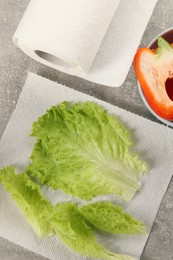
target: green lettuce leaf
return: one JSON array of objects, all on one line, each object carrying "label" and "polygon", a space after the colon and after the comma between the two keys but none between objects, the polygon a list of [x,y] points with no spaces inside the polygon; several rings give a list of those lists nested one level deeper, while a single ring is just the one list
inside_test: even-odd
[{"label": "green lettuce leaf", "polygon": [[86,256],[104,259],[121,260],[134,260],[136,259],[128,255],[116,254],[112,253],[103,247],[97,242],[93,232],[92,228],[87,225],[85,218],[81,214],[78,209],[77,205],[68,202],[64,204],[58,204],[54,209],[55,213],[53,218],[50,220],[53,228],[55,232],[66,245],[71,249],[76,252]]},{"label": "green lettuce leaf", "polygon": [[115,194],[121,197],[128,202],[140,188],[142,175],[147,172],[147,168],[146,163],[140,160],[137,155],[130,151],[132,143],[129,131],[113,116],[109,114],[95,103],[85,102],[87,103],[77,103],[72,105],[67,102],[63,102],[58,106],[52,107],[46,114],[41,117],[33,124],[32,135],[36,137],[36,142],[31,157],[32,162],[27,171],[29,175],[35,177],[40,183],[48,185],[55,189],[62,189],[65,193],[69,193],[82,199],[89,200],[98,195],[109,194]]},{"label": "green lettuce leaf", "polygon": [[110,202],[96,202],[84,206],[80,208],[80,213],[91,223],[96,227],[101,230],[115,234],[141,234],[146,233],[146,229],[144,223],[135,218],[123,211],[123,210],[120,205],[115,205]]},{"label": "green lettuce leaf", "polygon": [[16,203],[28,221],[31,225],[34,231],[41,237],[48,235],[50,235],[55,232],[65,244],[71,249],[80,254],[92,257],[114,260],[135,260],[133,257],[125,255],[111,253],[103,247],[97,242],[93,232],[92,228],[87,225],[86,220],[83,216],[79,211],[77,205],[69,203],[61,204],[57,204],[54,208],[44,197],[41,193],[39,186],[30,180],[26,173],[16,174],[14,167],[4,167],[0,172],[0,183],[4,185],[5,190],[9,192]]},{"label": "green lettuce leaf", "polygon": [[47,216],[48,217],[51,211],[52,206],[43,196],[40,191],[40,188],[33,182],[30,179],[25,172],[21,174],[15,174],[15,167],[4,167],[0,172],[0,182],[4,187],[6,191],[8,191],[25,217],[32,227],[35,232],[39,237],[43,237],[49,235],[53,233],[51,226],[47,220]]}]

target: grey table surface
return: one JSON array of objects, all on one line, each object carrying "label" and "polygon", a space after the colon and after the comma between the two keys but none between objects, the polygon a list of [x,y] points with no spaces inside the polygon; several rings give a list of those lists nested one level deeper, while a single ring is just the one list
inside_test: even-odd
[{"label": "grey table surface", "polygon": [[[0,0],[0,136],[1,136],[15,107],[24,83],[28,70],[73,88],[80,91],[96,97],[140,115],[156,122],[156,120],[147,110],[143,104],[138,93],[136,78],[132,66],[123,85],[119,89],[102,86],[75,77],[69,76],[49,68],[38,63],[29,58],[13,45],[12,41],[12,37],[26,7],[30,0]],[[154,224],[148,241],[143,253],[141,260],[173,260],[173,181],[172,181],[163,200]],[[173,26],[173,0],[159,0],[142,39],[141,44],[143,46],[150,42],[152,38],[162,31]],[[44,260],[45,258],[28,251],[0,237],[0,260],[20,260],[24,259],[29,260]]]}]

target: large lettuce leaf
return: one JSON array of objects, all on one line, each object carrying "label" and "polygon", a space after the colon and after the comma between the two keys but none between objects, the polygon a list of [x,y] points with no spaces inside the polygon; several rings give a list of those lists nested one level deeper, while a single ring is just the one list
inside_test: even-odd
[{"label": "large lettuce leaf", "polygon": [[71,249],[81,254],[86,256],[104,259],[113,260],[136,260],[132,257],[127,255],[117,254],[112,253],[104,248],[97,242],[93,232],[92,228],[87,225],[85,218],[81,214],[78,209],[76,205],[75,205],[68,202],[64,204],[59,204],[54,208],[55,212],[54,216],[51,220],[52,227],[63,242]]},{"label": "large lettuce leaf", "polygon": [[33,124],[32,135],[36,137],[36,143],[33,150],[31,158],[32,162],[27,171],[29,175],[34,177],[42,183],[57,189],[61,188],[65,193],[69,193],[82,199],[89,200],[98,195],[107,194],[115,194],[121,197],[128,202],[140,188],[141,184],[141,179],[143,175],[147,170],[146,164],[138,158],[137,154],[132,154],[131,149],[132,143],[129,131],[113,116],[110,115],[96,104],[88,102],[84,103],[77,103],[72,105],[67,102],[63,102],[59,106],[53,107]]},{"label": "large lettuce leaf", "polygon": [[39,237],[43,237],[49,235],[53,233],[51,226],[47,219],[51,211],[52,206],[51,206],[50,202],[45,199],[41,193],[39,186],[32,182],[25,172],[19,175],[15,173],[15,167],[4,167],[0,172],[0,182],[4,187],[6,191],[8,191],[25,217],[32,227],[35,232]]},{"label": "large lettuce leaf", "polygon": [[96,227],[101,230],[115,234],[141,234],[146,233],[146,229],[144,223],[133,217],[125,212],[124,211],[121,206],[112,204],[111,202],[96,202],[84,206],[80,208],[80,213],[90,222]]}]

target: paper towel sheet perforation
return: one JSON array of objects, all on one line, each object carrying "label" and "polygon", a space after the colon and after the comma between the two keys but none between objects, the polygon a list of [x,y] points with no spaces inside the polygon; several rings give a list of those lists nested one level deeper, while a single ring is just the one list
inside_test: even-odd
[{"label": "paper towel sheet perforation", "polygon": [[[20,172],[29,163],[28,158],[32,150],[34,139],[28,136],[30,132],[32,123],[47,110],[50,106],[58,104],[65,100],[75,102],[92,101],[97,103],[105,108],[111,113],[117,116],[132,132],[132,136],[136,136],[133,149],[149,162],[150,169],[149,174],[143,183],[142,189],[134,198],[130,203],[124,204],[126,210],[130,213],[144,221],[149,232],[151,228],[163,197],[172,176],[173,162],[173,130],[145,119],[95,98],[76,91],[36,75],[30,72],[22,91],[16,108],[9,122],[0,142],[0,168],[4,165],[15,165]],[[54,260],[77,260],[88,259],[72,252],[63,245],[58,238],[53,237],[42,240],[38,239],[10,197],[0,185],[0,236],[5,238],[32,251]],[[139,259],[149,235],[108,235],[105,233],[97,235],[98,238],[104,246],[117,253],[121,252],[135,256]],[[65,201],[70,198],[60,192],[45,189],[48,198],[54,203],[60,201]],[[116,202],[115,196],[105,196],[104,199]]]},{"label": "paper towel sheet perforation", "polygon": [[[69,74],[80,76],[90,81],[114,87],[120,86],[124,81],[131,65],[135,53],[137,49],[145,29],[153,11],[157,0],[93,0],[39,0],[31,0],[29,5],[21,21],[13,38],[16,45],[20,48],[28,55],[38,61],[46,65]],[[40,56],[36,54],[36,50],[41,52],[51,54],[46,57],[45,55]],[[55,60],[56,56],[59,60]]]}]

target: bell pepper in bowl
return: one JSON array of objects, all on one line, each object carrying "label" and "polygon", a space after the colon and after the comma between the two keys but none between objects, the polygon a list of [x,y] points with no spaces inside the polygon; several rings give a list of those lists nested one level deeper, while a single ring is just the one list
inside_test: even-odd
[{"label": "bell pepper in bowl", "polygon": [[168,120],[173,120],[173,46],[169,43],[163,38],[159,36],[157,44],[158,48],[154,50],[148,47],[140,48],[137,52],[134,59],[134,68],[140,85],[142,89],[142,93],[147,102],[151,112],[153,111],[157,116],[163,119]]}]

